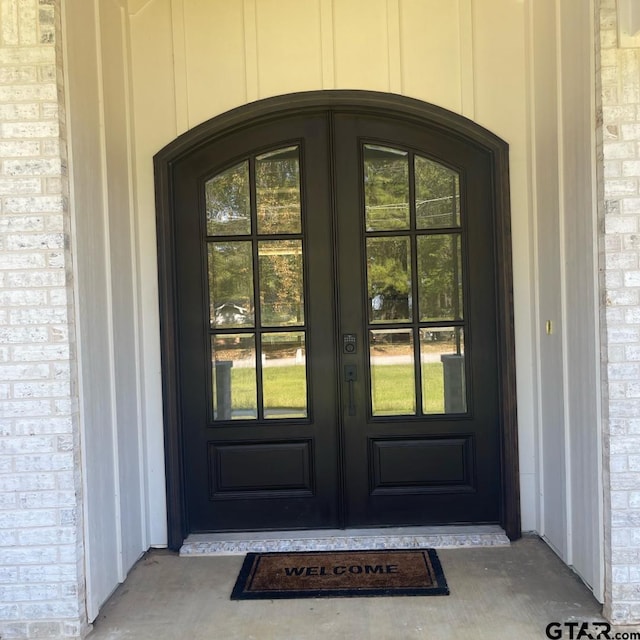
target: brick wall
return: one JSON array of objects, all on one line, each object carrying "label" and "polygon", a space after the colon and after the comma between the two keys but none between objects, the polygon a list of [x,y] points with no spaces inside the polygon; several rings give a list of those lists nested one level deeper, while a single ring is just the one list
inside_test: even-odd
[{"label": "brick wall", "polygon": [[69,223],[65,158],[63,96],[59,28],[60,0],[0,0],[0,481],[0,638],[78,638],[85,632],[81,508],[81,491],[76,390],[74,385],[71,260],[68,251]]},{"label": "brick wall", "polygon": [[616,623],[640,623],[640,48],[619,48],[615,0],[600,0],[599,5],[599,35],[596,39],[596,94],[601,106],[602,124],[599,130],[599,195],[601,224],[605,234],[600,240],[601,264],[603,268],[602,296],[604,394],[605,514],[606,561],[605,614]]}]

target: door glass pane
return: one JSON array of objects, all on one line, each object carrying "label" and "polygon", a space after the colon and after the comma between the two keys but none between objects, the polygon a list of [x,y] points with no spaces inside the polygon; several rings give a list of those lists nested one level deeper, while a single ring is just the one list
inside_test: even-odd
[{"label": "door glass pane", "polygon": [[439,164],[416,155],[414,164],[415,170],[415,189],[416,221],[418,229],[453,227],[460,226],[460,203],[459,178],[457,173]]},{"label": "door glass pane", "polygon": [[269,419],[284,418],[302,418],[307,417],[307,392],[306,369],[305,334],[301,331],[295,332],[266,333],[262,334],[262,347],[263,351],[262,362],[264,416]]},{"label": "door glass pane", "polygon": [[212,357],[213,408],[214,420],[230,420],[253,419],[257,418],[257,395],[255,338],[253,334],[226,334],[211,337]]},{"label": "door glass pane", "polygon": [[366,225],[367,231],[378,231],[400,229],[408,229],[410,220],[409,207],[409,172],[408,153],[392,148],[370,145],[364,145],[364,174]]},{"label": "door glass pane", "polygon": [[463,314],[461,251],[460,234],[443,234],[439,235],[419,236],[417,240],[420,320],[426,322],[461,319]]},{"label": "door glass pane", "polygon": [[252,243],[248,241],[231,241],[227,242],[208,242],[208,268],[210,311],[210,321],[212,327],[251,327],[254,323],[253,265],[252,260]]},{"label": "door glass pane", "polygon": [[390,330],[370,330],[369,339],[371,378],[371,392],[372,412],[374,416],[403,415],[414,415],[416,410],[414,354],[413,343],[413,333],[411,329],[394,329]]},{"label": "door glass pane", "polygon": [[459,327],[424,328],[420,330],[420,344],[422,375],[422,386],[423,414],[458,413],[465,413],[467,409],[465,373],[464,342],[463,329]]},{"label": "door glass pane", "polygon": [[207,235],[248,235],[251,231],[249,173],[248,162],[245,161],[219,174],[205,183]]},{"label": "door glass pane", "polygon": [[381,237],[379,238],[368,238],[366,242],[369,313],[370,323],[400,322],[412,320],[411,271],[411,251],[409,237]]},{"label": "door glass pane", "polygon": [[298,146],[292,146],[267,153],[256,157],[255,167],[256,175],[256,199],[258,234],[268,234],[299,233],[301,228],[300,182]]},{"label": "door glass pane", "polygon": [[263,326],[277,326],[300,325],[304,323],[303,265],[302,258],[302,241],[298,240],[279,240],[258,242],[261,321]]}]

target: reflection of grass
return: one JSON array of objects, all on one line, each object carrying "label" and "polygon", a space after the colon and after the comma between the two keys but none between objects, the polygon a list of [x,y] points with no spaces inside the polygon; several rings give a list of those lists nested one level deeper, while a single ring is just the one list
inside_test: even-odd
[{"label": "reflection of grass", "polygon": [[[372,371],[373,379],[375,415],[405,415],[414,413],[414,397],[413,366],[408,364],[374,366]],[[306,395],[305,370],[303,364],[283,367],[264,367],[263,372],[265,407],[272,409],[297,409],[303,412],[306,408]],[[428,414],[444,412],[444,397],[442,364],[438,362],[422,364],[424,412]],[[256,392],[255,371],[250,368],[236,368],[231,370],[232,406],[234,410],[256,409]]]},{"label": "reflection of grass", "polygon": [[[306,392],[305,369],[302,364],[282,367],[264,367],[263,372],[263,387],[265,404],[266,408],[293,408],[302,410],[306,409]],[[250,368],[239,368],[231,370],[232,398],[232,405],[234,409],[253,409],[256,405],[256,392],[255,371]]]},{"label": "reflection of grass", "polygon": [[[414,414],[415,398],[413,365],[405,364],[398,365],[379,365],[372,368],[374,407],[375,415],[401,415]],[[422,388],[424,412],[428,414],[444,412],[444,397],[442,363],[422,363]]]}]

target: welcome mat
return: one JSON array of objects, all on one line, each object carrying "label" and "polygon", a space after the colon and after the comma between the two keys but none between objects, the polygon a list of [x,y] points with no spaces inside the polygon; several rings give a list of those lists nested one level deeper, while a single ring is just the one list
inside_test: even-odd
[{"label": "welcome mat", "polygon": [[254,599],[383,596],[422,595],[449,595],[449,590],[436,551],[432,549],[412,550],[390,550],[270,553],[249,553],[246,557],[231,596],[231,600]]}]

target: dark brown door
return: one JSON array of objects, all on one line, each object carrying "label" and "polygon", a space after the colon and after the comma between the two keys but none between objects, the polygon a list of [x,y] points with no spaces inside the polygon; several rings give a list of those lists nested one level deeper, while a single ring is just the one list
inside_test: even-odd
[{"label": "dark brown door", "polygon": [[190,532],[480,522],[500,521],[500,461],[494,235],[491,219],[491,172],[486,153],[458,137],[390,118],[327,110],[249,125],[206,144],[175,164],[173,188],[180,416],[187,527]]}]

